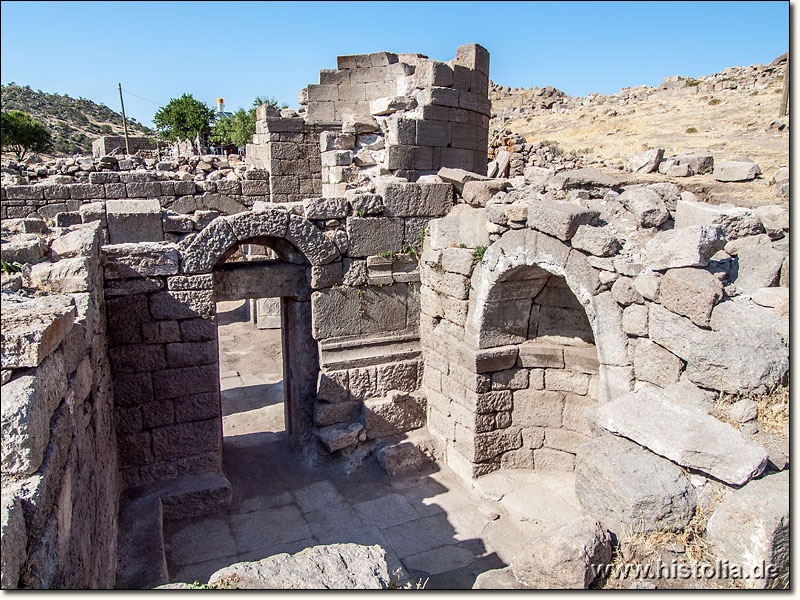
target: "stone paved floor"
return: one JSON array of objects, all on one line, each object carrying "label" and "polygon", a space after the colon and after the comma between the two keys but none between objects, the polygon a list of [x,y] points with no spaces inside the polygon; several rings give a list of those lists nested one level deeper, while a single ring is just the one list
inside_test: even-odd
[{"label": "stone paved floor", "polygon": [[352,474],[310,466],[289,444],[283,434],[279,355],[259,343],[280,340],[275,331],[261,332],[245,323],[236,323],[237,312],[221,315],[220,338],[223,376],[224,470],[233,487],[233,504],[228,514],[169,522],[164,526],[171,581],[205,582],[213,572],[234,562],[256,560],[281,552],[293,553],[312,545],[350,542],[381,545],[386,551],[391,570],[403,568],[412,581],[426,581],[425,588],[452,589],[471,588],[478,573],[507,566],[516,551],[535,533],[574,517],[577,509],[571,477],[531,473],[495,474],[471,490],[445,465],[431,464],[426,470],[402,477],[387,476],[370,457]]}]

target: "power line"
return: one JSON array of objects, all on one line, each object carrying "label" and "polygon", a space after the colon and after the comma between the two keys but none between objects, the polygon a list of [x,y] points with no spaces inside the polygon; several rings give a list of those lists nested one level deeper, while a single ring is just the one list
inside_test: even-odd
[{"label": "power line", "polygon": [[123,89],[125,92],[137,98],[153,104],[157,106],[161,106],[161,103],[155,102],[146,98],[140,96],[134,93],[127,89]]}]

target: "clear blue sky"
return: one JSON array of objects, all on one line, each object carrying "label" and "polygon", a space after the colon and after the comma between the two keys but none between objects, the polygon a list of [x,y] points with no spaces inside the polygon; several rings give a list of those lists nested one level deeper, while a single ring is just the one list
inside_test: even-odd
[{"label": "clear blue sky", "polygon": [[119,110],[117,83],[122,81],[128,115],[149,126],[156,108],[185,92],[213,106],[217,97],[224,97],[227,109],[249,106],[256,95],[273,96],[295,108],[299,89],[318,80],[319,69],[336,67],[336,55],[379,51],[418,52],[443,61],[453,58],[458,45],[477,41],[491,51],[491,77],[494,82],[514,87],[553,86],[571,95],[617,92],[621,87],[658,84],[666,75],[701,76],[729,67],[769,62],[789,49],[789,2],[241,2],[194,2],[1,2],[2,83],[14,82],[44,91],[85,97]]}]

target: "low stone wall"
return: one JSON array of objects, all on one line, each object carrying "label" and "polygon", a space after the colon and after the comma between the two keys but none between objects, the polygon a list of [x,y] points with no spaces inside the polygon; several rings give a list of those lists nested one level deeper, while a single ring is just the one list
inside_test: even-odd
[{"label": "low stone wall", "polygon": [[[94,224],[60,232],[47,230],[41,220],[36,232],[27,231],[28,240],[41,244],[50,260],[36,264],[30,270],[4,280],[2,323],[2,396],[2,498],[2,588],[112,588],[115,579],[119,488],[110,373],[106,347],[105,309],[99,253],[100,229]],[[26,285],[35,284],[39,296],[19,288],[16,293],[4,293],[20,285],[24,277]],[[5,221],[3,238],[12,235]]]}]

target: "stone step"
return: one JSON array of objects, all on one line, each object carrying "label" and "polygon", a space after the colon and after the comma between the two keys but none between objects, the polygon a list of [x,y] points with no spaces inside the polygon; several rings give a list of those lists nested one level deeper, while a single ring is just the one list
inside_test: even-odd
[{"label": "stone step", "polygon": [[411,335],[407,333],[402,333],[394,336],[382,336],[361,341],[357,346],[346,345],[342,342],[321,346],[320,352],[321,368],[328,370],[334,370],[354,368],[398,362],[421,357],[421,346],[417,335]]}]

